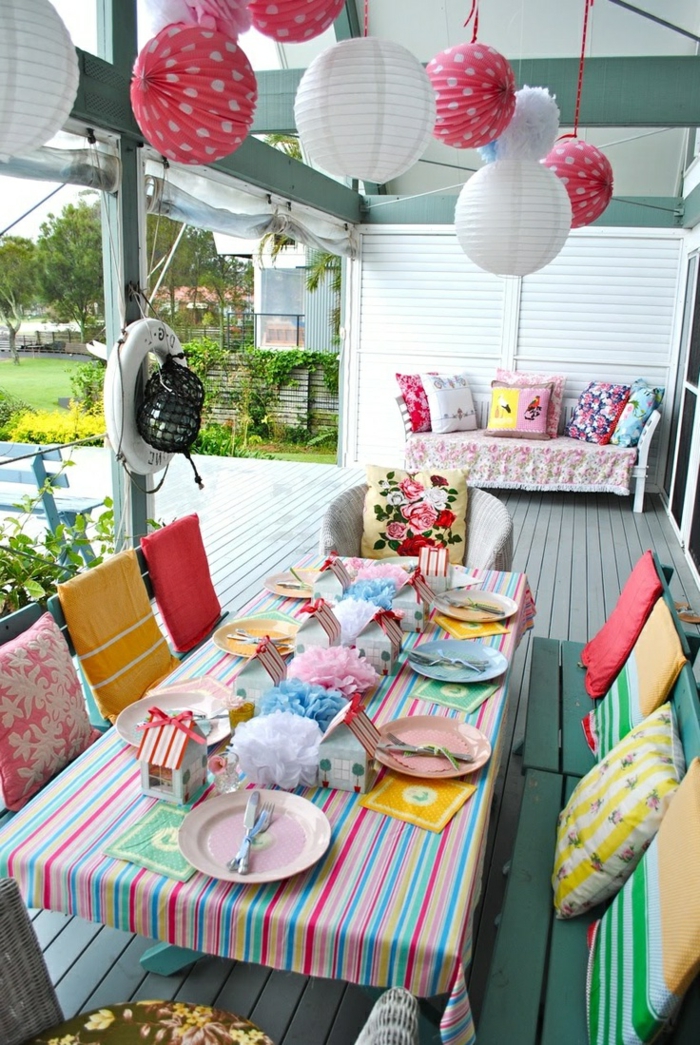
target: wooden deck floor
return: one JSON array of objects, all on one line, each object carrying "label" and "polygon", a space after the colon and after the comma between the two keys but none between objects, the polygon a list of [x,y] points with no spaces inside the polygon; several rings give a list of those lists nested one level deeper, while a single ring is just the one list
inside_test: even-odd
[{"label": "wooden deck floor", "polygon": [[[35,923],[66,1016],[119,1001],[159,997],[214,1004],[251,1018],[279,1045],[352,1045],[373,1001],[358,987],[207,957],[188,970],[171,978],[144,974],[137,959],[152,941],[53,912],[36,912]],[[528,494],[510,491],[502,493],[515,521],[515,569],[527,572],[538,608],[534,634],[584,640],[601,626],[637,558],[649,546],[676,569],[671,586],[674,597],[700,609],[700,596],[658,497],[648,497],[645,514],[633,515],[630,501],[613,496]],[[199,511],[216,587],[222,602],[234,611],[259,590],[263,577],[315,549],[321,514],[336,493],[362,480],[362,471],[323,466],[249,460],[225,461],[206,458],[204,494],[197,492],[187,466],[177,469],[156,498],[155,516],[166,521],[192,510]],[[501,869],[510,855],[522,788],[520,758],[511,752],[523,731],[530,652],[530,636],[522,644],[514,661],[504,758],[492,814],[482,899],[475,921],[476,961],[471,972],[470,993],[477,1018],[505,882]],[[437,1033],[425,1027],[421,1045],[439,1041]]]}]

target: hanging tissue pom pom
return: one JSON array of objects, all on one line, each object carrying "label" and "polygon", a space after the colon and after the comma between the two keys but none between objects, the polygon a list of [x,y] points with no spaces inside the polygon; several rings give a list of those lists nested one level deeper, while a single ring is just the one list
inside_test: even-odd
[{"label": "hanging tissue pom pom", "polygon": [[544,161],[544,165],[556,174],[565,186],[572,206],[572,228],[587,226],[602,214],[610,202],[613,192],[613,172],[611,164],[605,155],[593,145],[577,139],[568,139],[556,143]]},{"label": "hanging tissue pom pom", "polygon": [[260,714],[264,716],[276,711],[290,712],[295,715],[312,719],[318,723],[323,733],[335,716],[347,702],[342,693],[327,689],[320,685],[313,685],[298,678],[285,679],[277,686],[265,693],[259,703]]},{"label": "hanging tissue pom pom", "polygon": [[322,738],[321,730],[315,721],[282,711],[277,711],[269,715],[259,716],[238,725],[230,748],[238,755],[241,770],[255,783],[266,786],[276,785],[285,789],[292,789],[300,785],[313,786],[316,782],[320,743]]},{"label": "hanging tissue pom pom", "polygon": [[341,625],[341,642],[345,645],[352,643],[357,636],[375,615],[377,608],[374,604],[365,601],[352,598],[348,598],[337,603],[333,609],[334,614]]},{"label": "hanging tissue pom pom", "polygon": [[252,23],[251,13],[248,7],[248,0],[147,0],[146,16],[151,30],[151,35],[155,35],[168,24],[183,23],[189,25],[198,25],[204,28],[216,30],[234,40],[242,33],[248,30]]},{"label": "hanging tissue pom pom", "polygon": [[515,112],[510,122],[491,149],[487,146],[488,155],[497,160],[507,159],[520,160],[541,160],[551,150],[559,131],[559,111],[554,98],[546,88],[526,86],[516,92]]},{"label": "hanging tissue pom pom", "polygon": [[288,678],[296,678],[314,685],[337,691],[349,698],[356,693],[363,693],[377,684],[380,677],[370,662],[355,649],[344,646],[326,648],[312,647],[296,656],[289,665]]},{"label": "hanging tissue pom pom", "polygon": [[338,603],[348,598],[369,602],[384,609],[390,609],[396,593],[396,583],[386,578],[382,578],[375,580],[358,580],[349,586],[338,599]]}]

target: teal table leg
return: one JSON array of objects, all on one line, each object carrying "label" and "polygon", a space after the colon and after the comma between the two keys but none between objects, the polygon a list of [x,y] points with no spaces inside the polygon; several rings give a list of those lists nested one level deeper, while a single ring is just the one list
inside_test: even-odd
[{"label": "teal table leg", "polygon": [[194,963],[203,956],[202,952],[165,943],[158,943],[144,952],[140,959],[140,963],[146,971],[160,975],[167,976],[173,974]]}]

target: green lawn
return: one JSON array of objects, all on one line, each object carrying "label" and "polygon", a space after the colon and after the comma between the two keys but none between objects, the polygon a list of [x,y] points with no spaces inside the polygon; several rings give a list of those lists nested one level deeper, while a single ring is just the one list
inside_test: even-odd
[{"label": "green lawn", "polygon": [[36,409],[58,409],[58,399],[71,396],[70,374],[79,363],[70,360],[22,357],[19,366],[13,364],[11,360],[0,360],[0,388],[27,403]]},{"label": "green lawn", "polygon": [[309,452],[276,452],[270,451],[273,458],[290,461],[300,461],[308,463],[337,464],[337,455],[335,452],[331,453]]}]

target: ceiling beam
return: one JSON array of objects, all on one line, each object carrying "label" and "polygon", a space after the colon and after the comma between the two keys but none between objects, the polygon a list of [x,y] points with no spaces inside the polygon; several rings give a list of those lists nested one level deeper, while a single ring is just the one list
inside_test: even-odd
[{"label": "ceiling beam", "polygon": [[[585,65],[579,125],[583,127],[700,127],[700,56],[632,57],[588,58]],[[293,110],[295,93],[304,70],[277,70],[257,73],[259,96],[252,133],[296,133]],[[556,96],[561,113],[561,126],[573,126],[579,62],[578,58],[516,60],[513,65],[518,84],[545,86]]]},{"label": "ceiling beam", "polygon": [[[360,218],[361,197],[357,192],[256,139],[249,136],[233,154],[209,166],[275,195],[329,214],[348,222],[357,222]],[[77,49],[80,69],[79,87],[71,116],[85,126],[129,136],[139,142],[145,141],[131,110],[128,79],[109,63],[87,52]]]},{"label": "ceiling beam", "polygon": [[[404,224],[453,225],[457,195],[428,195],[413,198],[385,196],[366,196],[364,202],[363,222],[369,224]],[[596,226],[649,227],[669,228],[683,226],[683,201],[676,197],[620,197],[613,199],[599,219],[592,224]],[[700,190],[697,203],[700,208]]]}]

